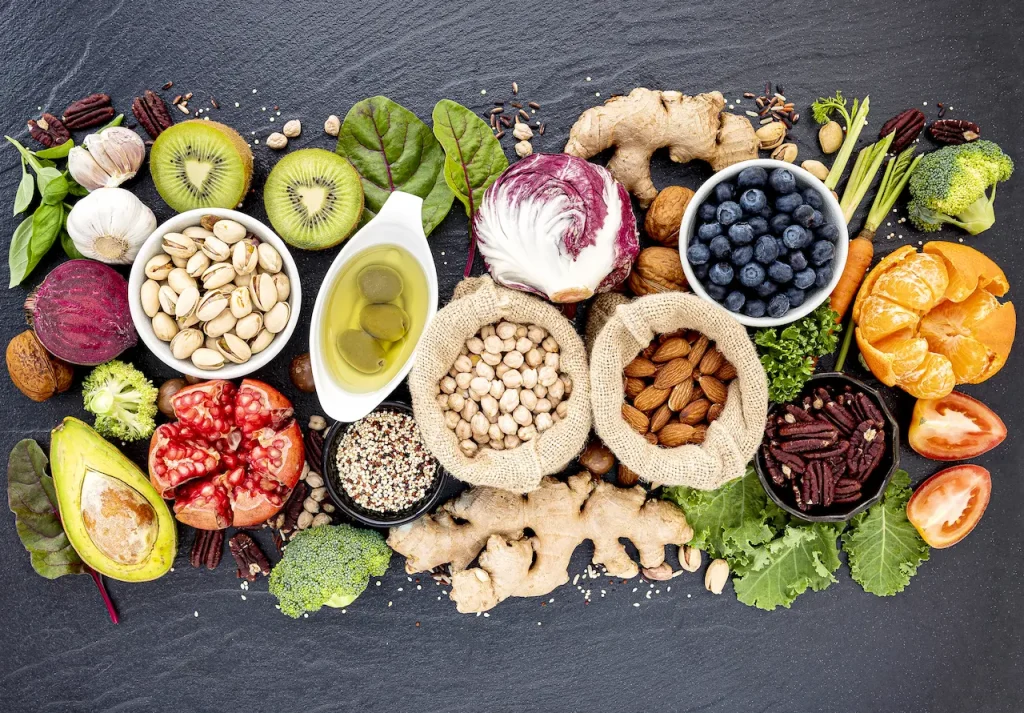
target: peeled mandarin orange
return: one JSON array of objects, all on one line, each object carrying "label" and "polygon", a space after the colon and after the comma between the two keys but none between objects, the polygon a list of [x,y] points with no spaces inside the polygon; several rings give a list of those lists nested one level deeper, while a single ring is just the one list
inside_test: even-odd
[{"label": "peeled mandarin orange", "polygon": [[904,376],[898,385],[911,395],[919,399],[932,399],[941,398],[951,393],[956,383],[950,360],[941,354],[928,353],[924,361],[918,369]]},{"label": "peeled mandarin orange", "polygon": [[882,297],[871,295],[862,303],[861,318],[858,323],[865,338],[872,343],[902,330],[916,331],[920,319],[917,313]]},{"label": "peeled mandarin orange", "polygon": [[954,302],[962,302],[979,287],[996,296],[1002,296],[1008,291],[1009,287],[1005,274],[994,261],[973,248],[955,243],[934,241],[925,244],[922,249],[924,253],[937,255],[943,259],[949,276],[949,283],[944,297]]}]

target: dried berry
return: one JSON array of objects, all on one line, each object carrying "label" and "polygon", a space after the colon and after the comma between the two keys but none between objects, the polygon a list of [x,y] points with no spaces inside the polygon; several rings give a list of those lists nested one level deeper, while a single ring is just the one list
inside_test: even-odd
[{"label": "dried berry", "polygon": [[980,136],[980,127],[976,124],[966,120],[944,119],[934,121],[929,128],[929,133],[936,142],[949,145],[956,145],[976,141]]},{"label": "dried berry", "polygon": [[58,118],[48,113],[43,113],[41,117],[37,120],[30,119],[27,123],[30,135],[39,143],[48,148],[62,144],[70,139],[70,132]]},{"label": "dried berry", "polygon": [[78,130],[90,128],[101,125],[113,118],[114,112],[110,96],[103,93],[96,93],[88,96],[71,103],[64,111],[62,118],[66,127],[72,130]]},{"label": "dried berry", "polygon": [[142,97],[136,97],[133,101],[132,108],[133,114],[149,135],[155,139],[162,131],[173,125],[173,120],[166,104],[160,96],[150,90],[146,90]]}]

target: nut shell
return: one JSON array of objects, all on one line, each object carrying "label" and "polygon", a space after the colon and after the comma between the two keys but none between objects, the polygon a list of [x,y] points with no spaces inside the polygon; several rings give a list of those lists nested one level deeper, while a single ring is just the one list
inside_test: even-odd
[{"label": "nut shell", "polygon": [[673,248],[657,246],[647,248],[641,251],[629,276],[628,284],[632,292],[638,296],[676,291],[687,291],[688,284],[683,270],[679,251]]},{"label": "nut shell", "polygon": [[74,370],[67,364],[50,355],[42,345],[32,330],[26,330],[10,340],[6,352],[6,361],[9,374],[15,386],[33,401],[42,402],[59,392],[67,390],[70,386]]},{"label": "nut shell", "polygon": [[651,205],[647,213],[644,224],[645,231],[650,239],[662,246],[671,247],[677,246],[679,241],[679,235],[683,214],[695,193],[690,189],[680,186],[669,186],[662,190]]}]

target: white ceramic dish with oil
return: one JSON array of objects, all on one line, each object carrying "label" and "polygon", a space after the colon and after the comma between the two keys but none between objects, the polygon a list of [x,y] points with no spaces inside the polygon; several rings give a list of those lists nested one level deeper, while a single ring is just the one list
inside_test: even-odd
[{"label": "white ceramic dish with oil", "polygon": [[[310,331],[310,352],[313,375],[318,397],[325,413],[337,421],[352,422],[365,416],[380,404],[405,378],[412,366],[418,344],[437,310],[437,275],[432,255],[421,223],[422,198],[396,190],[392,193],[378,214],[346,242],[329,269],[319,291],[312,315]],[[390,245],[401,248],[413,257],[423,273],[426,283],[427,304],[415,343],[402,365],[384,385],[374,390],[364,392],[347,385],[337,377],[328,364],[327,350],[336,348],[325,341],[325,322],[333,318],[328,307],[338,281],[349,262],[367,250]]]}]

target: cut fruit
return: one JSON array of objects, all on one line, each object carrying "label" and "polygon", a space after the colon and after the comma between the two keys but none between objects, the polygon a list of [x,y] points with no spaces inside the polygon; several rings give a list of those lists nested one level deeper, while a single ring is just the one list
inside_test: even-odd
[{"label": "cut fruit", "polygon": [[991,488],[991,479],[989,471],[977,465],[960,465],[939,472],[929,478],[917,488],[907,505],[907,516],[926,543],[935,548],[944,548],[954,545],[968,535],[979,522],[990,500]]},{"label": "cut fruit", "polygon": [[363,191],[359,174],[345,158],[324,149],[303,149],[287,155],[278,162],[268,176],[264,190],[265,209],[275,230],[288,244],[301,249],[314,250],[333,247],[349,236],[358,224],[363,210]]},{"label": "cut fruit", "polygon": [[150,170],[158,192],[168,205],[179,212],[197,208],[236,208],[243,200],[250,184],[253,167],[253,154],[243,138],[232,128],[214,121],[190,120],[173,126],[163,131],[153,144],[150,154]]},{"label": "cut fruit", "polygon": [[985,453],[999,445],[1007,437],[1007,428],[998,415],[984,404],[960,392],[954,391],[942,399],[920,400],[915,405],[909,431],[909,443],[916,452],[930,459],[947,461],[971,459]]}]

